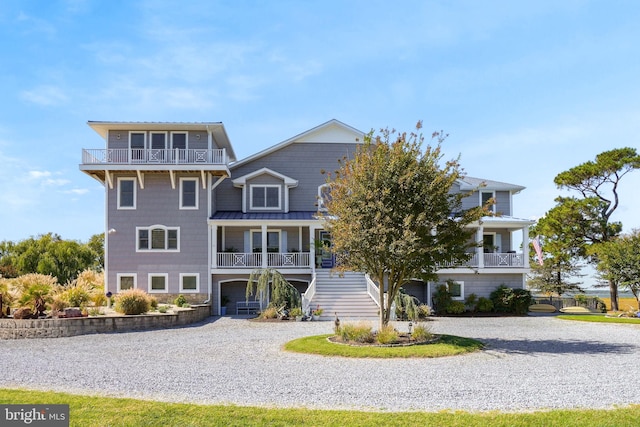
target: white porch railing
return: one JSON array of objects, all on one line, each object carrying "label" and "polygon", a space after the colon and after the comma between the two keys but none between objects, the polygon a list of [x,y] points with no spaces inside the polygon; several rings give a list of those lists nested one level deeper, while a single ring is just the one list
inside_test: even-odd
[{"label": "white porch railing", "polygon": [[82,162],[87,165],[96,164],[202,164],[213,164],[226,165],[228,161],[225,149],[83,149],[82,154]]},{"label": "white porch railing", "polygon": [[[217,268],[259,268],[263,267],[263,253],[217,253]],[[311,256],[309,252],[297,252],[293,253],[267,253],[266,262],[266,267],[274,267],[279,269],[296,268],[311,268]]]},{"label": "white porch railing", "polygon": [[[522,253],[483,253],[484,268],[499,268],[524,267],[524,257]],[[477,253],[474,253],[470,259],[466,262],[461,264],[456,264],[449,262],[440,264],[439,268],[473,267],[479,267],[479,257]]]}]

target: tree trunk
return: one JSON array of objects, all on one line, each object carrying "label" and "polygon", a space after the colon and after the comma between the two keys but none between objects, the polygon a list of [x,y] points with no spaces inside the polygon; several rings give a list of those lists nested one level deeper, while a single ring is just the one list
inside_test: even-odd
[{"label": "tree trunk", "polygon": [[609,283],[610,292],[611,306],[611,310],[613,311],[617,311],[619,310],[618,305],[618,288],[616,283],[612,280],[610,280]]},{"label": "tree trunk", "polygon": [[384,296],[385,296],[384,287],[384,282],[380,280],[379,287],[380,312],[380,330],[388,323],[388,316],[386,315],[388,311],[386,302]]}]

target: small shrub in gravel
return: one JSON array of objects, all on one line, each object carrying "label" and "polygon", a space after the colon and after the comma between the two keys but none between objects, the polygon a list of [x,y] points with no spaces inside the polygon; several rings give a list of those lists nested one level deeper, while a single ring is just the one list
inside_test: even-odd
[{"label": "small shrub in gravel", "polygon": [[150,308],[150,302],[147,293],[140,289],[131,289],[120,293],[115,298],[115,310],[120,313],[127,315],[136,315],[148,312]]}]

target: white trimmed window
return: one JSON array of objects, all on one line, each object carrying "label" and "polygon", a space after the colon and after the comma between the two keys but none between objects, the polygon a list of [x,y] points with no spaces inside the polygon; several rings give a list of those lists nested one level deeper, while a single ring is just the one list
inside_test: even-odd
[{"label": "white trimmed window", "polygon": [[129,178],[119,177],[117,181],[117,203],[118,209],[136,209],[136,178]]},{"label": "white trimmed window", "polygon": [[168,273],[149,273],[148,278],[148,293],[168,293]]},{"label": "white trimmed window", "polygon": [[279,185],[250,185],[250,209],[270,209],[276,210],[281,209],[281,193]]},{"label": "white trimmed window", "polygon": [[[271,230],[267,232],[267,252],[274,253],[280,252],[281,232],[280,230]],[[258,253],[262,252],[262,234],[261,230],[251,230],[251,237],[252,253]]]},{"label": "white trimmed window", "polygon": [[[480,194],[480,206],[485,206],[485,205],[489,200],[493,198],[495,202],[495,193],[494,191],[481,191]],[[496,203],[495,203],[494,204],[489,207],[489,211],[495,213],[496,211]]]},{"label": "white trimmed window", "polygon": [[145,159],[145,155],[144,151],[146,147],[146,132],[137,132],[129,131],[129,146],[131,153],[131,159],[134,161],[141,161]]},{"label": "white trimmed window", "polygon": [[195,293],[199,292],[199,273],[180,273],[180,292],[184,292],[186,293],[190,292]]},{"label": "white trimmed window", "polygon": [[327,210],[325,203],[326,201],[330,200],[330,191],[331,189],[330,184],[324,184],[318,187],[318,199],[317,203],[318,207],[318,211],[321,211],[326,212]]},{"label": "white trimmed window", "polygon": [[150,227],[136,227],[137,237],[137,251],[144,251],[175,252],[179,252],[179,228],[175,227],[172,228],[159,225],[155,225]]},{"label": "white trimmed window", "polygon": [[137,273],[117,273],[117,292],[125,291],[126,290],[133,289],[137,288]]},{"label": "white trimmed window", "polygon": [[180,209],[198,209],[199,202],[198,197],[198,178],[180,178]]},{"label": "white trimmed window", "polygon": [[447,288],[452,297],[452,300],[463,301],[464,299],[464,282],[462,281],[449,281],[451,282],[447,282]]}]

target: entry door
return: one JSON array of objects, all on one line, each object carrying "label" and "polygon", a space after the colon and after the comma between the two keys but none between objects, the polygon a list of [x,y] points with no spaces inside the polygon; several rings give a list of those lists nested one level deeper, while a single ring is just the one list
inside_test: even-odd
[{"label": "entry door", "polygon": [[335,258],[331,250],[332,242],[330,233],[326,231],[319,231],[319,239],[323,242],[322,259],[322,265],[321,263],[322,268],[333,268],[335,265]]}]

